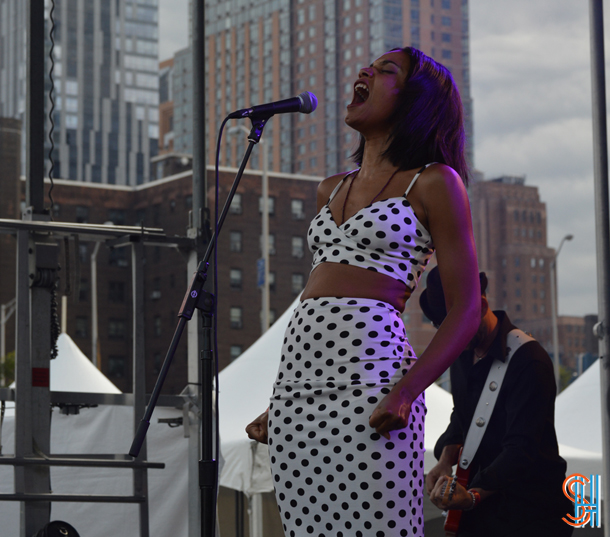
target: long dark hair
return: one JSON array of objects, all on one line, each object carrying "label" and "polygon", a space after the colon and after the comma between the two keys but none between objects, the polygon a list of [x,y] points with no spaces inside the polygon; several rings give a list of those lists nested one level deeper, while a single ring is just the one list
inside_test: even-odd
[{"label": "long dark hair", "polygon": [[[389,144],[383,155],[402,170],[418,168],[430,162],[437,162],[449,165],[460,175],[466,185],[468,181],[469,173],[464,153],[465,145],[465,133],[463,123],[463,111],[460,95],[454,80],[449,70],[417,49],[409,47],[398,49],[408,55],[410,60],[410,68],[405,85],[399,96],[399,103],[396,110],[394,126],[388,138]],[[353,154],[351,159],[361,166],[364,152],[365,141],[361,134],[359,146]]]}]

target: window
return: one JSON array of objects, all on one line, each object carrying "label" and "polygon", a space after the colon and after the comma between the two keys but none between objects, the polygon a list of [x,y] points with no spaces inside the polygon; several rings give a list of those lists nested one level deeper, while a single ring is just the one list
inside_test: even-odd
[{"label": "window", "polygon": [[108,324],[108,337],[112,339],[121,339],[125,338],[126,334],[126,322],[121,319],[109,319]]},{"label": "window", "polygon": [[443,16],[445,17],[441,17],[441,24],[444,26],[451,26],[451,17],[449,17]]},{"label": "window", "polygon": [[76,209],[76,223],[89,223],[89,207],[77,206]]},{"label": "window", "polygon": [[442,52],[442,59],[448,60],[452,59],[452,52],[451,50],[443,49]]},{"label": "window", "polygon": [[442,0],[441,5],[443,9],[451,9],[451,0]]},{"label": "window", "polygon": [[79,259],[81,264],[84,264],[89,262],[89,258],[88,245],[86,244],[79,244]]},{"label": "window", "polygon": [[[445,32],[441,34],[442,40],[442,42],[449,43],[451,43],[451,34]],[[517,220],[518,218],[518,211],[517,213]]]},{"label": "window", "polygon": [[234,268],[230,269],[230,287],[236,289],[241,289],[242,287],[242,270],[238,268]]},{"label": "window", "polygon": [[160,337],[162,333],[162,322],[161,317],[158,315],[154,317],[153,324],[154,335],[157,337]]},{"label": "window", "polygon": [[232,361],[239,357],[243,351],[243,349],[241,345],[231,345],[230,350],[230,355],[231,361]]},{"label": "window", "polygon": [[305,218],[304,209],[304,201],[300,199],[291,199],[291,210],[292,218],[296,220],[301,220]]},{"label": "window", "polygon": [[239,231],[230,231],[230,252],[242,252],[242,233]]},{"label": "window", "polygon": [[[268,214],[270,215],[274,215],[275,213],[275,197],[268,197]],[[262,214],[263,206],[263,199],[261,195],[259,198],[259,213]]]},{"label": "window", "polygon": [[518,256],[517,255],[514,259],[514,263],[515,267],[519,267],[520,265],[520,257]]},{"label": "window", "polygon": [[293,273],[292,276],[292,294],[297,295],[303,290],[304,286],[304,275],[301,273]]},{"label": "window", "polygon": [[243,327],[242,314],[242,307],[230,307],[230,327],[233,329],[240,329]]},{"label": "window", "polygon": [[532,296],[535,300],[538,296],[538,293],[536,289],[533,289],[532,292]]},{"label": "window", "polygon": [[519,282],[521,280],[521,276],[520,273],[516,273],[515,276],[515,281]]},{"label": "window", "polygon": [[152,290],[150,296],[151,300],[157,300],[161,298],[161,281],[160,277],[156,277],[153,279],[152,286]]},{"label": "window", "polygon": [[127,253],[126,248],[111,248],[109,254],[108,260],[110,266],[122,267],[126,267],[129,265],[127,257]]},{"label": "window", "polygon": [[160,371],[162,364],[162,357],[161,353],[156,352],[153,356],[153,373],[158,374]]},{"label": "window", "polygon": [[80,338],[84,338],[88,337],[88,325],[89,325],[87,317],[76,317],[76,330],[75,335]]},{"label": "window", "polygon": [[81,278],[80,280],[80,284],[78,290],[79,298],[79,302],[86,302],[88,299],[88,280],[86,279]]},{"label": "window", "polygon": [[125,375],[125,363],[126,361],[124,356],[109,356],[108,361],[108,376],[116,378],[123,378]]},{"label": "window", "polygon": [[229,211],[232,214],[242,214],[242,194],[236,192],[232,200]]},{"label": "window", "polygon": [[515,296],[517,297],[521,297],[521,290],[520,288],[516,288],[515,291]]},{"label": "window", "polygon": [[519,312],[521,311],[521,306],[520,304],[516,304],[515,309],[518,313]]},{"label": "window", "polygon": [[543,268],[544,266],[544,260],[545,259],[541,258],[539,260],[539,268]]},{"label": "window", "polygon": [[530,264],[531,268],[535,268],[536,266],[536,258],[531,258]]},{"label": "window", "polygon": [[276,277],[276,273],[271,271],[269,273],[269,287],[270,291],[275,291]]},{"label": "window", "polygon": [[126,211],[121,209],[108,209],[107,219],[115,225],[126,225]]},{"label": "window", "polygon": [[304,239],[299,236],[292,236],[292,256],[298,258],[302,258],[304,254]]},{"label": "window", "polygon": [[[273,234],[269,234],[268,237],[268,247],[269,255],[275,255],[276,251],[275,246],[275,235]],[[262,234],[259,238],[260,246],[262,252]]]},{"label": "window", "polygon": [[109,302],[120,303],[125,301],[125,282],[109,281],[108,284],[108,298]]},{"label": "window", "polygon": [[519,210],[514,210],[514,219],[515,221],[519,221]]}]

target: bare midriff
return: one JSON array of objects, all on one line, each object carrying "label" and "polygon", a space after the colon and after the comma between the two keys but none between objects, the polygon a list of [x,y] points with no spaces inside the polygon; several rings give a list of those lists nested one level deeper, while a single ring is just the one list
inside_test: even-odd
[{"label": "bare midriff", "polygon": [[302,293],[301,301],[309,298],[328,297],[367,298],[379,300],[391,304],[398,312],[403,312],[407,301],[411,293],[408,287],[400,281],[389,276],[358,267],[339,263],[326,262],[317,266],[310,275],[306,286]]}]

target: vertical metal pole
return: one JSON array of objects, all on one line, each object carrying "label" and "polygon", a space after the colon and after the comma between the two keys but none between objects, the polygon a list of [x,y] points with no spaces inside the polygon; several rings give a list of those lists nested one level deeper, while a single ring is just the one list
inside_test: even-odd
[{"label": "vertical metal pole", "polygon": [[198,229],[200,233],[204,233],[203,210],[206,206],[207,181],[206,176],[206,160],[205,87],[205,0],[193,0],[192,4],[193,12],[193,33],[192,49],[193,63],[193,97],[192,101],[193,107],[193,184],[192,227]]},{"label": "vertical metal pole", "polygon": [[598,287],[598,311],[600,324],[597,331],[599,340],[602,436],[604,502],[602,519],[605,527],[604,531],[605,537],[610,537],[610,462],[610,358],[608,354],[610,347],[610,332],[609,328],[610,318],[610,245],[608,171],[605,72],[603,19],[603,0],[590,0],[591,63],[592,73],[592,94],[594,165],[597,269]]},{"label": "vertical metal pole", "polygon": [[97,256],[101,242],[96,242],[93,252],[91,255],[91,321],[91,360],[94,365],[99,368],[98,359],[98,305],[97,282]]},{"label": "vertical metal pole", "polygon": [[[201,524],[200,501],[201,491],[199,485],[199,461],[201,457],[201,421],[199,416],[201,411],[201,398],[200,355],[202,351],[201,324],[199,311],[187,325],[188,343],[188,394],[191,401],[194,405],[190,407],[188,414],[189,420],[184,426],[189,428],[188,439],[188,537],[197,537],[201,535]],[[198,254],[195,250],[190,252],[187,268],[189,278],[198,268]]]},{"label": "vertical metal pole", "polygon": [[[31,395],[32,390],[30,356],[31,352],[30,303],[30,273],[29,232],[21,230],[17,232],[17,255],[16,276],[17,282],[16,297],[17,301],[16,320],[16,336],[15,347],[16,351],[15,374],[16,387],[15,408],[15,457],[24,457],[32,452]],[[26,493],[25,466],[14,466],[15,493]],[[26,512],[25,503],[20,503],[20,537],[28,537],[25,532],[25,522]]]},{"label": "vertical metal pole", "polygon": [[[144,300],[144,245],[140,242],[132,242],[132,280],[133,328],[133,353],[132,382],[134,401],[134,433],[138,429],[140,420],[145,411],[146,403],[145,380],[145,346],[144,317],[145,313]],[[143,468],[134,469],[133,489],[134,495],[147,497],[146,501],[139,504],[140,537],[148,537],[149,533],[148,491],[147,470]],[[137,459],[138,460],[147,460],[147,445],[145,439]]]},{"label": "vertical metal pole", "polygon": [[[206,149],[205,76],[205,0],[192,0],[192,26],[193,86],[193,198],[191,228],[187,231],[190,237],[209,240],[209,231],[206,226],[204,212],[207,205]],[[201,496],[199,468],[199,460],[201,456],[201,420],[199,416],[202,409],[201,378],[201,354],[203,350],[203,338],[200,311],[188,325],[188,388],[191,399],[195,401],[195,406],[189,414],[191,418],[189,444],[189,537],[201,536]],[[192,251],[189,256],[188,269],[188,279],[197,270],[200,251]],[[207,281],[213,284],[213,277]],[[203,243],[200,239],[199,246]]]},{"label": "vertical metal pole", "polygon": [[26,137],[26,205],[32,208],[33,214],[44,214],[44,137],[45,129],[44,112],[45,92],[44,78],[45,66],[44,43],[44,0],[28,0],[27,71]]},{"label": "vertical metal pole", "polygon": [[0,306],[0,386],[4,386],[5,382],[5,376],[4,372],[5,358],[6,346],[5,335],[6,331],[5,327],[6,323],[6,312],[7,306],[4,304]]},{"label": "vertical metal pole", "polygon": [[268,144],[266,140],[261,139],[262,161],[263,165],[262,176],[262,197],[263,201],[262,208],[262,255],[264,262],[264,281],[262,291],[262,331],[263,335],[269,328],[270,324],[270,304],[269,281],[269,204],[268,151]]}]

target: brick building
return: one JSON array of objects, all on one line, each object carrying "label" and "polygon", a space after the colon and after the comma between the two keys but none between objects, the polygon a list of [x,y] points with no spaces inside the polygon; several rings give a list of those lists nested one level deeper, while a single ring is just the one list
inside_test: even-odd
[{"label": "brick building", "polygon": [[[243,177],[219,239],[218,354],[221,369],[250,346],[261,334],[261,292],[257,285],[256,261],[261,255],[260,172],[250,172]],[[55,221],[101,224],[110,221],[118,225],[141,225],[162,228],[167,235],[185,236],[192,202],[192,180],[190,171],[158,181],[133,187],[56,180],[53,192]],[[271,173],[269,178],[270,206],[270,304],[272,321],[286,309],[301,291],[308,276],[312,258],[305,244],[309,221],[316,213],[316,191],[319,177],[293,176]],[[102,243],[96,255],[99,345],[98,354],[101,370],[123,391],[131,392],[132,319],[131,314],[131,256],[128,248],[111,248]],[[161,246],[145,246],[145,317],[147,369],[147,388],[151,390],[175,328],[178,312],[189,280],[185,252]],[[91,266],[95,243],[82,238],[78,243],[69,242],[77,251],[71,273],[78,273],[67,307],[67,331],[87,356],[92,357],[91,322]],[[165,392],[178,393],[186,384],[186,338],[183,337],[165,387]],[[236,170],[223,169],[220,175],[220,198],[222,203],[230,188]],[[3,277],[0,288],[8,301],[14,296],[14,283]],[[3,256],[3,260],[14,274],[14,259]],[[23,199],[24,182],[14,177],[13,184],[20,184]],[[208,185],[213,184],[213,170],[208,170]],[[15,347],[13,335],[9,341],[8,351]],[[213,186],[208,194],[209,202],[213,204]],[[10,252],[14,255],[14,241]]]}]

